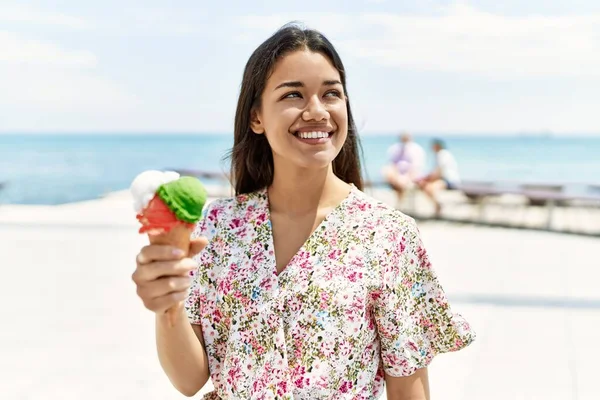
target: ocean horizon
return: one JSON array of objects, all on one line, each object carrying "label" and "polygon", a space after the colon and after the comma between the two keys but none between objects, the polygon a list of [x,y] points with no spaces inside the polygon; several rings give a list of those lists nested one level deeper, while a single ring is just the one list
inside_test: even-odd
[{"label": "ocean horizon", "polygon": [[[128,132],[86,133],[63,132],[59,133],[20,133],[0,133],[0,182],[7,184],[0,192],[0,203],[17,204],[61,204],[98,198],[110,192],[127,189],[131,181],[139,172],[149,169],[191,169],[213,171],[228,171],[228,165],[224,158],[233,143],[233,135],[229,133],[157,133]],[[428,147],[432,138],[443,138],[458,161],[463,180],[511,182],[554,183],[571,185],[600,184],[600,136],[586,135],[562,135],[542,131],[513,134],[421,133],[415,135],[415,140],[427,149],[429,167],[433,166],[433,154]],[[387,148],[397,140],[397,133],[361,133],[365,179],[381,180],[380,171],[387,160]]]}]

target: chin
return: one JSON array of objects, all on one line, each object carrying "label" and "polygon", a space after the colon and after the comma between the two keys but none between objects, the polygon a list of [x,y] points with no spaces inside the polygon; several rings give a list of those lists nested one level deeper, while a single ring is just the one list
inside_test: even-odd
[{"label": "chin", "polygon": [[298,165],[302,167],[307,169],[318,170],[327,168],[334,160],[337,154],[315,154],[309,157],[302,157],[302,159],[298,161]]}]

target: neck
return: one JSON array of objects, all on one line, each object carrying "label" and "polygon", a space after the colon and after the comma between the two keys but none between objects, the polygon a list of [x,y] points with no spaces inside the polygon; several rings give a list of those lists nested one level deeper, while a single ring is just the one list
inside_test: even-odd
[{"label": "neck", "polygon": [[272,185],[268,189],[269,200],[271,212],[279,212],[292,215],[299,215],[307,213],[319,208],[335,205],[348,195],[349,191],[349,185],[337,177],[333,172],[332,166],[330,164],[326,169],[316,170],[300,169],[277,173],[278,169],[276,168]]}]

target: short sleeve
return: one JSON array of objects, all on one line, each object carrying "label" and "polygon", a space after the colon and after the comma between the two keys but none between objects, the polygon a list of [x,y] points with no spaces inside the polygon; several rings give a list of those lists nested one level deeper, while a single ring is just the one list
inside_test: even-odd
[{"label": "short sleeve", "polygon": [[397,162],[400,156],[401,152],[401,148],[399,144],[395,143],[393,145],[388,148],[387,153],[388,158],[390,162],[395,163]]},{"label": "short sleeve", "polygon": [[383,266],[381,291],[378,295],[374,308],[374,315],[381,343],[381,355],[384,369],[387,374],[397,377],[411,375],[418,369],[428,366],[435,355],[442,353],[460,350],[470,344],[475,338],[475,334],[465,319],[461,316],[452,312],[443,289],[431,265],[414,220],[409,219],[403,223],[407,226],[398,234],[391,236],[394,243],[387,261]]},{"label": "short sleeve", "polygon": [[205,304],[206,292],[206,285],[208,282],[208,268],[214,263],[215,254],[210,245],[211,240],[217,234],[217,220],[219,207],[218,205],[219,201],[216,200],[206,206],[203,211],[201,220],[198,222],[191,236],[192,238],[196,238],[204,236],[208,239],[209,243],[201,252],[193,258],[198,264],[197,270],[191,273],[192,281],[185,303],[185,307],[190,323],[195,324],[200,324],[202,312],[201,305]]}]

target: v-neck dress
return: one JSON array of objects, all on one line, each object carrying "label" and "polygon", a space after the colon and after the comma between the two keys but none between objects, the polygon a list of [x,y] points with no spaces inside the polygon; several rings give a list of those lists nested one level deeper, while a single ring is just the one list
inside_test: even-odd
[{"label": "v-neck dress", "polygon": [[433,270],[413,219],[352,187],[347,198],[328,214],[278,276],[277,272],[266,189],[249,194],[214,201],[207,208],[193,235],[207,237],[210,243],[196,258],[198,265],[186,303],[186,309],[191,323],[202,327],[214,390],[204,399],[378,399],[384,392],[384,372],[394,377],[412,375],[417,369],[427,366],[436,354],[458,350],[470,344],[476,337],[466,320],[451,310],[443,290]]}]

